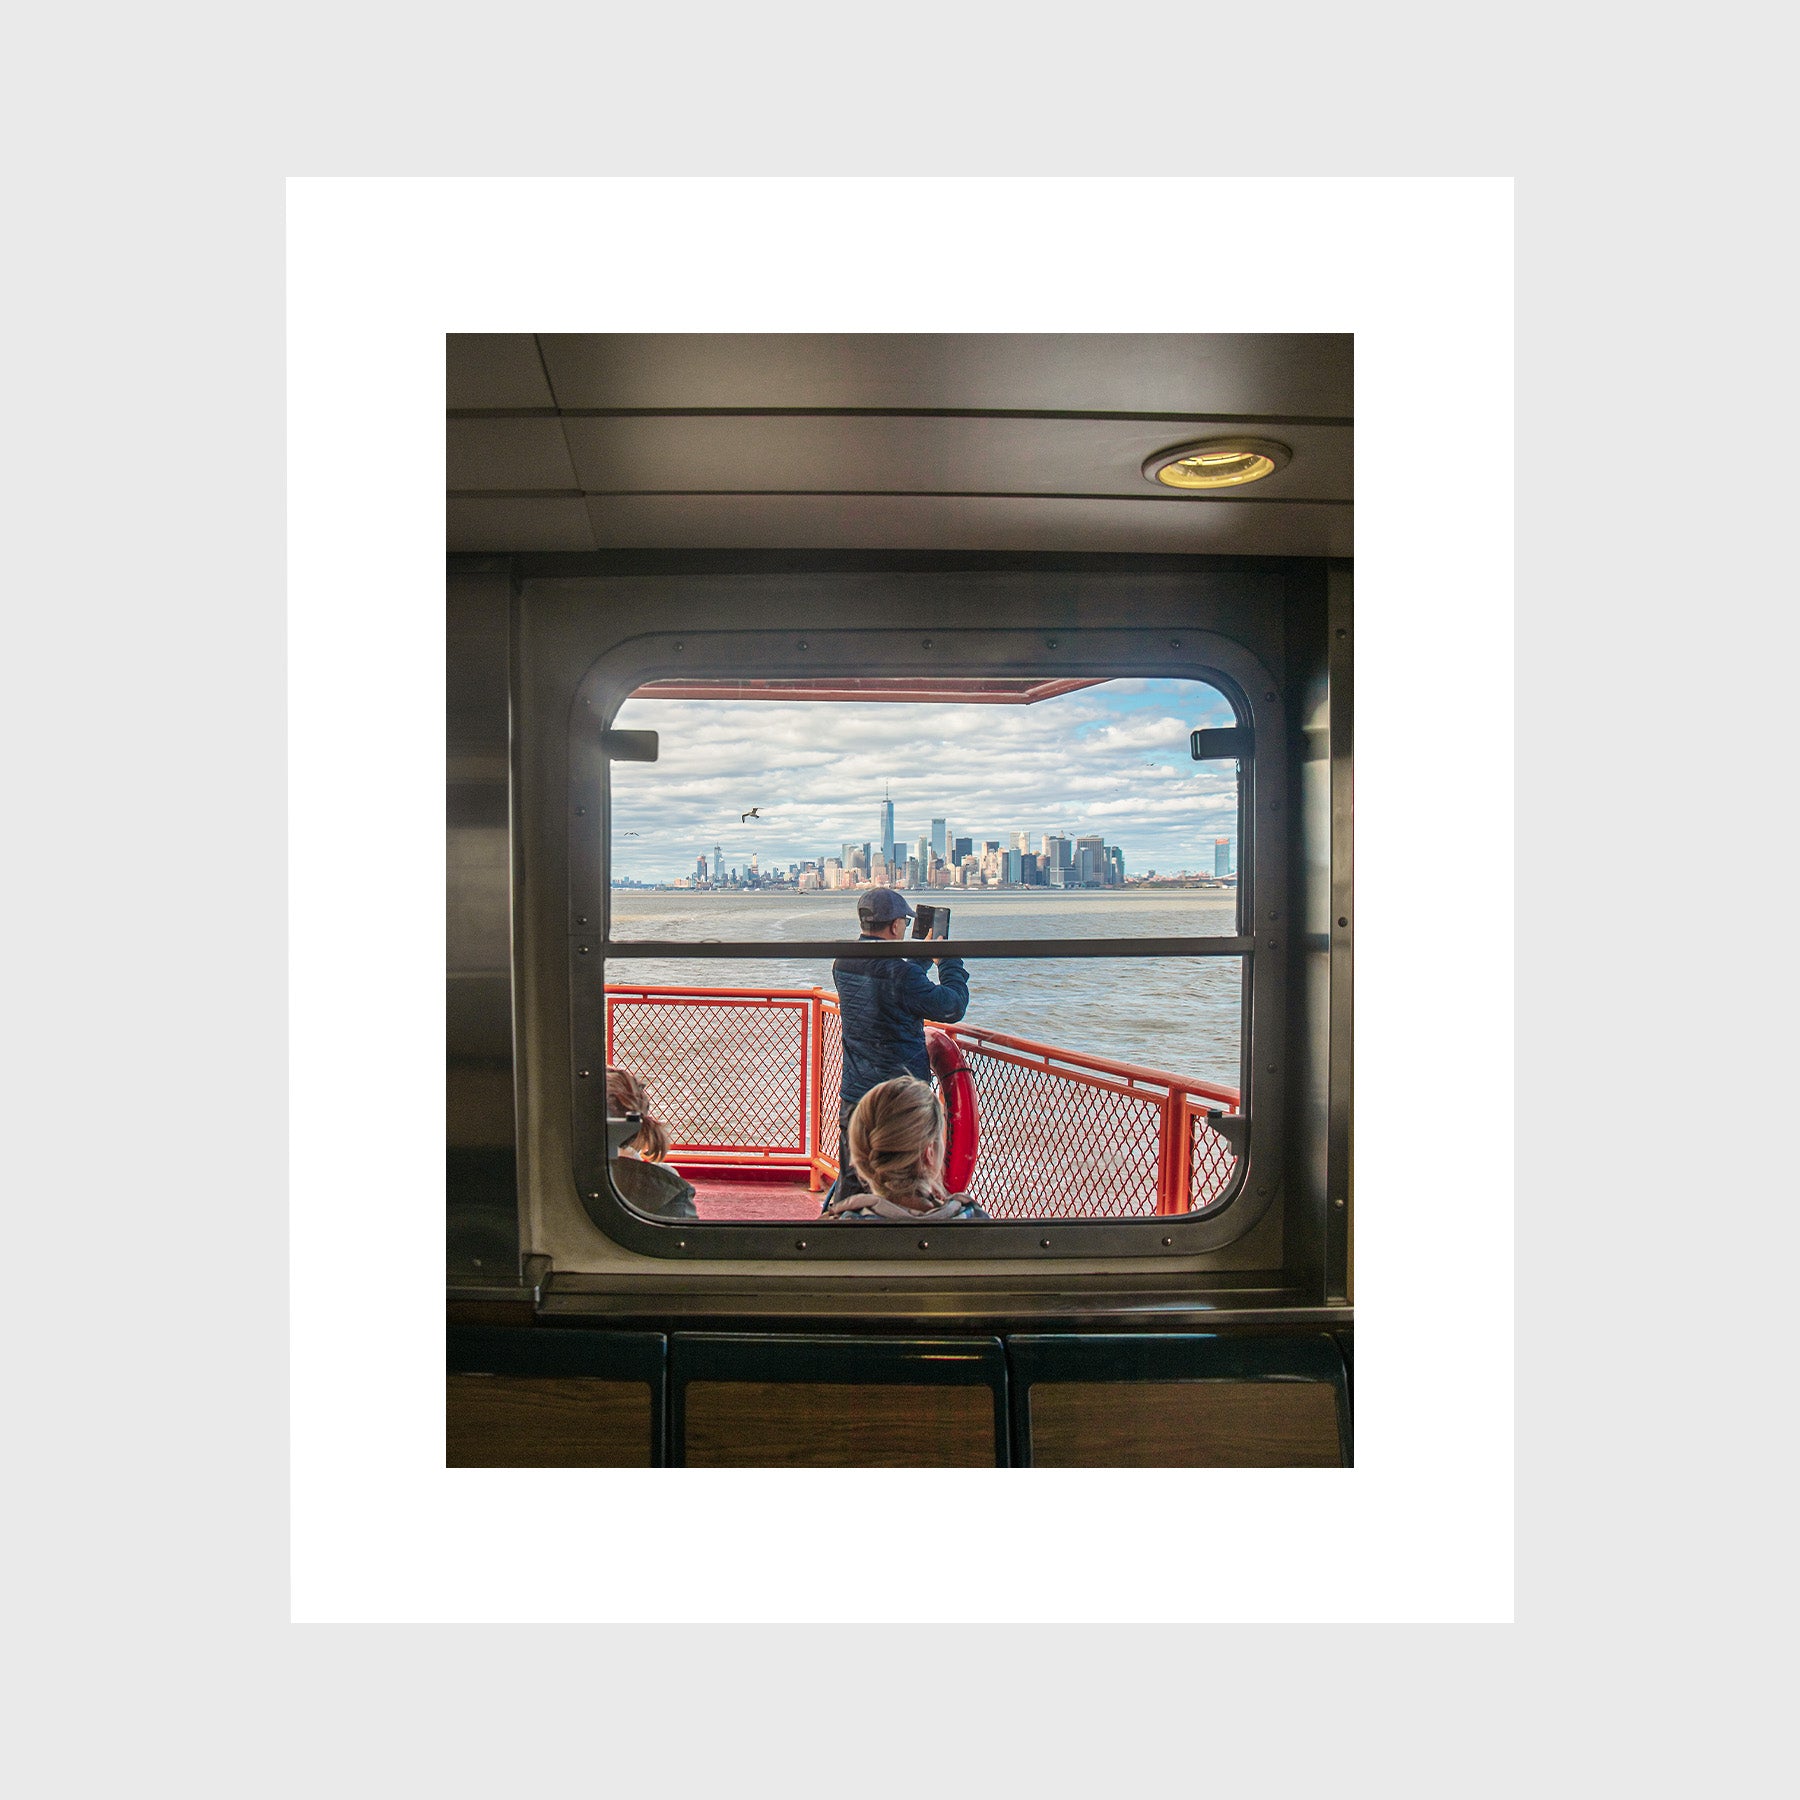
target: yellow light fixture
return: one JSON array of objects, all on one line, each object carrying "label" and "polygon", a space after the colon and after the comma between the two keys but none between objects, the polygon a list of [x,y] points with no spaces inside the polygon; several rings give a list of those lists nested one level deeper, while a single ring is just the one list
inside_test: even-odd
[{"label": "yellow light fixture", "polygon": [[1257,481],[1284,467],[1292,459],[1289,448],[1273,441],[1248,438],[1228,438],[1181,445],[1155,453],[1142,464],[1145,477],[1166,486],[1187,491],[1233,487]]}]

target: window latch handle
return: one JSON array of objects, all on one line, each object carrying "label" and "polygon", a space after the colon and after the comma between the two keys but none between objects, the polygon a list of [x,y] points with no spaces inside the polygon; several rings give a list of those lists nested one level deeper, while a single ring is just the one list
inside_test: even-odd
[{"label": "window latch handle", "polygon": [[608,1116],[606,1122],[608,1159],[616,1160],[622,1147],[639,1133],[643,1124],[643,1116],[639,1114],[627,1114],[622,1117]]},{"label": "window latch handle", "polygon": [[659,755],[659,734],[654,731],[606,730],[601,735],[602,752],[612,760],[655,763]]},{"label": "window latch handle", "polygon": [[1234,759],[1241,761],[1252,760],[1254,753],[1254,731],[1252,727],[1240,726],[1220,729],[1198,729],[1191,732],[1190,745],[1192,759],[1196,761]]},{"label": "window latch handle", "polygon": [[1241,1158],[1247,1149],[1250,1123],[1247,1115],[1208,1109],[1205,1115],[1208,1126],[1215,1134],[1224,1139],[1235,1157]]}]

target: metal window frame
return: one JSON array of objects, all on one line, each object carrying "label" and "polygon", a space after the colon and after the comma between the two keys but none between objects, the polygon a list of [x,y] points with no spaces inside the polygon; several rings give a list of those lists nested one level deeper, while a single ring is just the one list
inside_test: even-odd
[{"label": "metal window frame", "polygon": [[[1287,865],[1288,730],[1281,688],[1256,656],[1234,640],[1214,631],[1072,627],[1067,629],[705,630],[646,634],[617,644],[588,665],[569,702],[566,816],[572,1175],[597,1226],[628,1250],[671,1259],[928,1262],[1154,1255],[1187,1257],[1220,1249],[1249,1233],[1273,1204],[1281,1184],[1288,1077],[1285,1037],[1291,902]],[[957,950],[963,960],[1212,957],[1238,958],[1243,969],[1240,1086],[1249,1139],[1223,1194],[1199,1213],[1135,1220],[997,1221],[925,1228],[905,1223],[809,1224],[654,1219],[629,1207],[609,1179],[604,1118],[581,1071],[605,1066],[605,965],[644,959],[824,960],[928,955],[912,943],[613,940],[610,933],[611,782],[604,735],[631,693],[653,680],[848,676],[874,668],[893,676],[940,674],[947,662],[960,674],[1189,679],[1217,688],[1254,735],[1254,755],[1239,765],[1237,934],[1226,937],[965,940]]]}]

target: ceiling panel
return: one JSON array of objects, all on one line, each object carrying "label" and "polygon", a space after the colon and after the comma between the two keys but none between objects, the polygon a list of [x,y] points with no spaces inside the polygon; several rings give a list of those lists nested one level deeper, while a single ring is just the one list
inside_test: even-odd
[{"label": "ceiling panel", "polygon": [[470,408],[547,408],[554,405],[532,334],[449,334],[447,338],[447,406],[452,410]]},{"label": "ceiling panel", "polygon": [[[1146,456],[1197,436],[1242,434],[1228,423],[1192,426],[1101,420],[911,417],[759,417],[570,418],[563,421],[573,458],[575,484],[590,492],[711,491],[901,492],[1111,494],[1164,498],[1140,472]],[[1352,430],[1342,426],[1288,426],[1279,437],[1294,453],[1292,464],[1254,485],[1257,499],[1348,500],[1352,492]],[[452,481],[457,486],[565,485],[551,482]],[[1167,504],[1194,504],[1170,493]]]},{"label": "ceiling panel", "polygon": [[526,419],[448,419],[447,424],[448,485],[451,491],[508,489],[567,490],[579,487],[560,420],[553,417]]},{"label": "ceiling panel", "polygon": [[1176,335],[854,334],[544,334],[540,341],[558,405],[567,408],[863,408],[1080,411],[1349,419],[1352,412],[1352,338],[1347,335],[1245,334]]},{"label": "ceiling panel", "polygon": [[462,499],[452,496],[447,503],[447,549],[457,552],[469,552],[593,550],[596,546],[585,502],[579,499]]},{"label": "ceiling panel", "polygon": [[[632,496],[588,499],[596,548],[830,548],[1211,553],[1349,557],[1352,553],[1352,508],[1341,505],[1210,500],[1195,504],[1113,500],[874,497],[848,501],[833,496]],[[493,543],[458,547],[495,549],[528,547]]]}]

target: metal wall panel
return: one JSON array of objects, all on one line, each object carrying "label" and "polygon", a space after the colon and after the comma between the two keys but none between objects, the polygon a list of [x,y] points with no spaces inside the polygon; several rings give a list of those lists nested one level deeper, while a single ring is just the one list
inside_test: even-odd
[{"label": "metal wall panel", "polygon": [[451,570],[447,600],[446,944],[447,1258],[452,1283],[515,1282],[519,1271],[511,959],[511,842],[509,830],[509,684],[511,575],[506,565],[461,566]]}]

